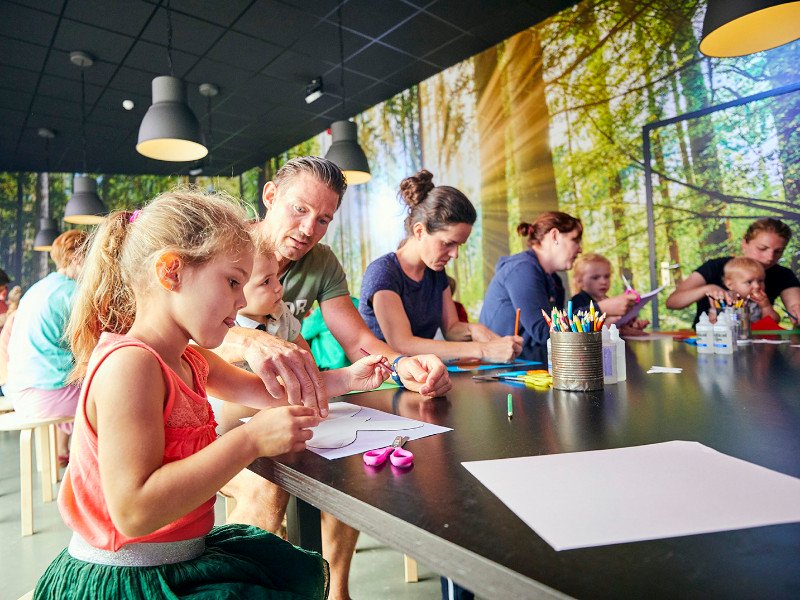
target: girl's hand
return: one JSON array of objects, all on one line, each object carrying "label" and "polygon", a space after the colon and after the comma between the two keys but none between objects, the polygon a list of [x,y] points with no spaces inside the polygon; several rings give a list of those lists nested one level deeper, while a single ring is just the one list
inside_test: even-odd
[{"label": "girl's hand", "polygon": [[346,369],[350,378],[350,390],[362,390],[366,391],[375,389],[391,375],[391,371],[384,365],[385,357],[378,355],[369,355],[359,360],[348,367]]},{"label": "girl's hand", "polygon": [[506,336],[481,344],[482,360],[487,362],[498,363],[507,363],[513,361],[521,352],[523,339],[519,336]]},{"label": "girl's hand", "polygon": [[260,456],[274,456],[290,452],[298,452],[306,449],[306,441],[312,438],[311,428],[319,424],[320,420],[316,410],[302,406],[282,406],[273,408],[262,409],[244,425]]},{"label": "girl's hand", "polygon": [[469,323],[468,326],[472,341],[479,342],[487,342],[498,339],[501,337],[485,326],[479,323]]},{"label": "girl's hand", "polygon": [[623,316],[635,303],[635,298],[630,294],[621,294],[616,296],[610,297],[602,300],[597,303],[603,313],[604,312],[611,316]]}]

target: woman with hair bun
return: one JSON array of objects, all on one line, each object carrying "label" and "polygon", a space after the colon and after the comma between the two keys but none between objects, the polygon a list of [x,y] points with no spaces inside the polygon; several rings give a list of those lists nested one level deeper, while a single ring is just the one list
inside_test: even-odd
[{"label": "woman with hair bun", "polygon": [[506,335],[514,331],[517,308],[521,310],[519,331],[523,341],[521,359],[546,361],[546,343],[549,336],[549,328],[542,314],[542,309],[548,314],[552,307],[563,307],[565,296],[564,286],[555,272],[570,269],[581,250],[582,224],[580,220],[562,212],[544,212],[532,223],[521,223],[517,228],[518,234],[527,238],[528,250],[514,255],[500,258],[495,269],[495,274],[488,287],[479,321],[497,334]]},{"label": "woman with hair bun", "polygon": [[[363,278],[359,310],[367,325],[377,337],[404,354],[433,353],[443,360],[473,359],[499,363],[511,361],[520,353],[522,340],[512,335],[500,337],[479,323],[466,323],[459,321],[445,272],[446,263],[458,256],[458,248],[467,241],[477,216],[474,207],[462,192],[450,186],[434,186],[432,174],[424,169],[401,182],[399,196],[408,207],[408,214],[405,220],[406,237],[396,251],[378,258],[368,266]],[[446,341],[432,339],[439,328]]]}]

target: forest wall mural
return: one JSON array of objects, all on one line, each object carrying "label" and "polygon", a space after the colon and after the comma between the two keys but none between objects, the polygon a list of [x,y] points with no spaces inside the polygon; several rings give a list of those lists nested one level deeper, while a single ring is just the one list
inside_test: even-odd
[{"label": "forest wall mural", "polygon": [[[648,240],[642,141],[643,125],[800,82],[800,41],[741,59],[707,59],[697,52],[706,0],[585,0],[356,116],[360,141],[370,160],[373,180],[350,190],[324,241],[332,246],[346,268],[352,294],[358,295],[364,270],[372,260],[396,248],[403,235],[403,209],[396,196],[399,180],[423,167],[433,172],[435,183],[459,187],[474,202],[479,214],[471,238],[448,270],[459,282],[458,296],[475,320],[498,257],[524,249],[514,229],[521,220],[530,221],[542,210],[560,209],[580,217],[585,225],[584,250],[607,254],[616,269],[611,294],[622,290],[620,272],[626,273],[641,292],[650,289]],[[743,232],[752,220],[765,215],[783,219],[796,232],[781,263],[797,272],[800,267],[800,94],[796,91],[657,129],[651,136],[657,275],[670,287],[708,258],[737,252]],[[37,198],[42,175],[5,173],[0,176],[0,265],[28,286],[47,265],[31,248],[38,221]],[[183,178],[99,176],[100,193],[110,208],[135,208],[161,190],[187,181]],[[200,185],[225,189],[255,208],[260,198],[257,168],[237,179],[198,180]],[[279,156],[266,159],[266,177],[288,158],[300,154],[324,155],[331,136],[322,133]],[[51,215],[60,216],[70,188],[71,174],[50,175]],[[688,327],[692,310],[670,311],[663,307],[667,292],[660,295],[661,328]]]},{"label": "forest wall mural", "polygon": [[[458,186],[475,203],[479,216],[470,239],[448,271],[459,281],[458,297],[476,319],[497,258],[524,249],[514,230],[520,220],[530,221],[542,210],[560,209],[580,217],[585,224],[584,251],[600,252],[611,258],[616,272],[611,294],[622,292],[621,270],[644,292],[650,288],[642,141],[643,125],[800,81],[800,42],[740,59],[705,59],[697,50],[706,2],[697,0],[586,0],[474,57],[456,65],[356,117],[360,141],[369,158],[374,179],[350,190],[325,239],[344,263],[353,293],[358,296],[363,271],[373,259],[396,248],[403,235],[401,205],[395,197],[400,180],[423,166],[434,173],[434,183]],[[794,92],[657,129],[651,136],[658,275],[670,287],[710,257],[738,253],[743,232],[752,220],[765,215],[784,219],[795,233],[781,264],[800,270],[800,92]],[[273,168],[295,154],[323,154],[331,137],[323,134],[272,160]],[[661,328],[688,327],[694,310],[670,311],[663,307],[668,291],[660,295]]]}]

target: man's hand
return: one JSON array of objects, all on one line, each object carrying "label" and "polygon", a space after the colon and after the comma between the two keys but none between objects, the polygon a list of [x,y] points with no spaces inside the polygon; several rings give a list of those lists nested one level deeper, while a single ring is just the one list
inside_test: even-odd
[{"label": "man's hand", "polygon": [[328,413],[328,397],[319,372],[311,354],[291,343],[261,332],[254,332],[262,335],[250,335],[243,355],[253,372],[261,378],[269,394],[278,400],[284,400],[293,405],[303,405],[318,410],[320,416],[324,418]]},{"label": "man's hand", "polygon": [[397,373],[405,387],[410,390],[416,391],[426,398],[431,398],[445,395],[452,387],[448,372],[440,359],[434,355],[418,355],[401,359],[396,365]]}]

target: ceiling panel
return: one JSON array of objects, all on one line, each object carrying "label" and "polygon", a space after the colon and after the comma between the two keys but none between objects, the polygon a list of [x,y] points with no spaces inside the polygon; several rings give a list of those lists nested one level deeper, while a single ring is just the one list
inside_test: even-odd
[{"label": "ceiling panel", "polygon": [[[46,168],[43,142],[36,132],[40,126],[57,130],[57,137],[51,144],[50,168],[65,171],[83,170],[80,137],[80,69],[69,61],[69,52],[80,49],[93,55],[96,64],[83,71],[87,84],[87,156],[92,170],[113,173],[187,173],[193,163],[169,163],[143,158],[134,151],[139,123],[150,105],[152,77],[168,73],[166,4],[172,9],[172,56],[174,73],[186,81],[189,103],[204,127],[208,125],[208,100],[200,95],[197,86],[205,81],[217,85],[221,91],[211,102],[215,160],[208,170],[228,174],[248,169],[327,128],[331,121],[356,114],[572,4],[563,0],[173,0],[8,0],[0,3],[0,21],[4,26],[0,38],[0,170],[38,171]],[[305,104],[305,86],[318,75],[324,77],[324,95],[313,104]],[[342,17],[346,103],[341,109],[339,11]],[[135,107],[127,112],[121,105],[124,99],[133,100]]]}]

